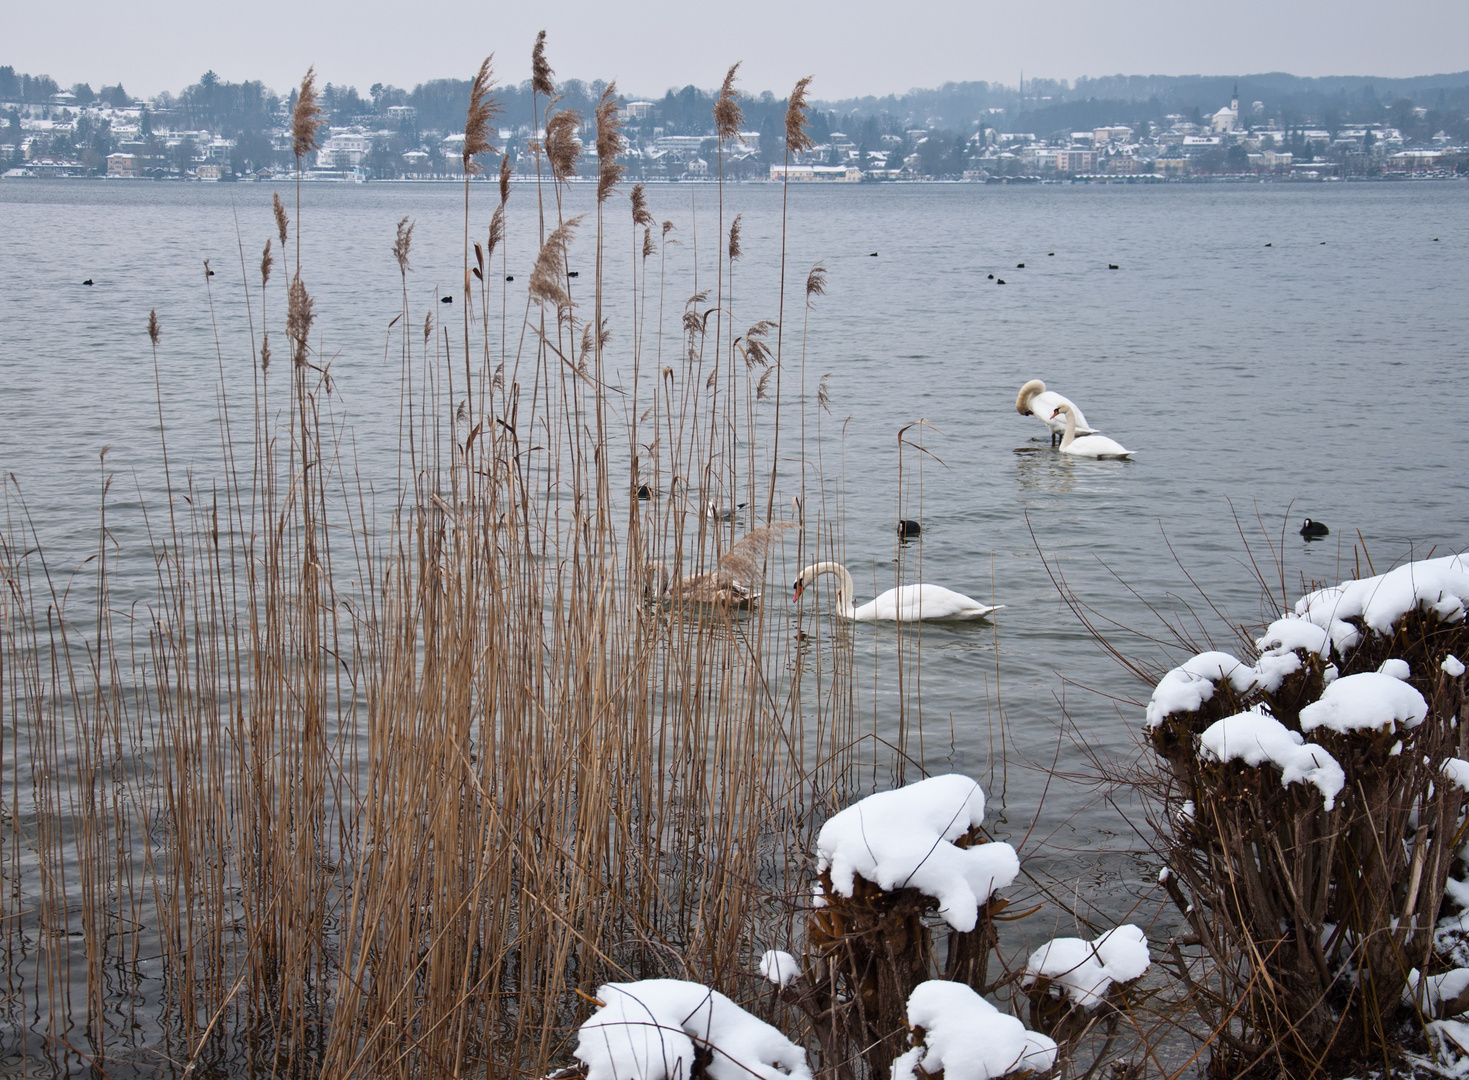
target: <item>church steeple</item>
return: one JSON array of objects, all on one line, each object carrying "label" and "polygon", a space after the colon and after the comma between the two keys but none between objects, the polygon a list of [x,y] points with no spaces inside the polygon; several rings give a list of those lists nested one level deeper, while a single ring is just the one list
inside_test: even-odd
[{"label": "church steeple", "polygon": [[1231,109],[1238,117],[1239,105],[1238,85],[1236,81],[1234,85],[1233,93],[1231,103]]}]

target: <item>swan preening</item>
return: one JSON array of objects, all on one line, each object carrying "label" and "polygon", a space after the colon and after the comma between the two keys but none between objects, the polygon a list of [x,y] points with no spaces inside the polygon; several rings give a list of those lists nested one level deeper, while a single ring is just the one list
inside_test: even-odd
[{"label": "swan preening", "polygon": [[763,558],[766,549],[782,530],[798,527],[796,522],[782,521],[751,530],[718,559],[718,569],[686,577],[673,577],[666,565],[649,564],[644,584],[644,597],[649,600],[671,603],[742,608],[749,608],[758,600]]},{"label": "swan preening", "polygon": [[1053,447],[1066,431],[1066,422],[1054,418],[1055,410],[1062,404],[1069,406],[1074,411],[1077,434],[1090,435],[1096,430],[1089,427],[1084,416],[1070,399],[1047,389],[1043,381],[1036,379],[1026,382],[1020,389],[1016,402],[1016,411],[1022,415],[1032,415],[1043,421],[1051,431]]},{"label": "swan preening", "polygon": [[891,621],[971,621],[981,619],[1005,605],[985,605],[967,596],[937,585],[927,584],[904,585],[887,591],[860,607],[854,607],[854,584],[849,572],[841,563],[826,561],[807,566],[800,573],[794,584],[793,602],[799,600],[805,588],[821,575],[830,574],[837,576],[840,582],[837,596],[838,614],[847,619],[864,622]]},{"label": "swan preening", "polygon": [[1064,403],[1057,407],[1052,415],[1052,419],[1065,415],[1065,431],[1060,448],[1063,453],[1075,456],[1099,459],[1108,458],[1128,458],[1134,453],[1108,437],[1094,434],[1077,437],[1076,432],[1075,409],[1070,404]]}]

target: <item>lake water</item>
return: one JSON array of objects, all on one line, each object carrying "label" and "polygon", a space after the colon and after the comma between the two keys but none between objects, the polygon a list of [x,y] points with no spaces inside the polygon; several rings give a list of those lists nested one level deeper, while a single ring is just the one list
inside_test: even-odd
[{"label": "lake water", "polygon": [[[845,550],[861,602],[896,582],[896,517],[921,519],[924,539],[902,550],[902,573],[1006,605],[991,625],[923,630],[921,669],[922,754],[929,768],[968,770],[992,791],[1002,836],[1049,841],[1035,856],[1115,908],[1133,889],[1077,849],[1139,846],[1126,821],[1079,780],[1094,753],[1121,762],[1137,752],[1146,687],[1098,647],[1056,588],[1061,578],[1126,654],[1160,668],[1183,655],[1163,649],[1160,614],[1230,648],[1234,626],[1256,627],[1274,614],[1255,568],[1293,603],[1304,583],[1350,576],[1361,549],[1379,572],[1398,560],[1469,548],[1468,456],[1457,427],[1469,409],[1469,381],[1461,377],[1469,336],[1469,185],[1448,184],[1129,186],[833,185],[790,190],[786,378],[800,377],[801,285],[815,262],[828,268],[827,295],[814,301],[805,352],[809,385],[830,372],[820,448],[827,477],[845,499]],[[253,289],[261,246],[273,232],[270,185],[3,182],[6,253],[0,275],[0,467],[24,495],[55,567],[73,567],[95,547],[99,449],[119,476],[114,499],[161,505],[155,392],[145,319],[156,307],[164,333],[159,358],[174,469],[215,470],[220,370],[242,417],[248,413],[250,337],[241,290],[241,244]],[[416,321],[460,278],[463,189],[457,185],[305,185],[302,273],[317,300],[318,325],[364,474],[391,479],[397,440],[398,363],[384,356],[385,330],[400,308],[399,275],[390,250],[399,218],[415,220],[410,296]],[[754,183],[725,190],[725,219],[742,214],[744,257],[735,270],[734,325],[777,316],[782,190]],[[667,271],[685,293],[697,258],[700,289],[713,288],[718,191],[711,185],[650,187],[652,214],[675,223]],[[1094,426],[1137,452],[1132,462],[1072,460],[1052,451],[1043,426],[1013,410],[1017,388],[1032,377],[1076,400]],[[880,731],[894,722],[893,629],[856,627],[862,709]],[[522,311],[536,228],[535,190],[518,186],[510,201],[510,312]],[[628,339],[625,271],[632,241],[625,201],[616,200],[609,252],[613,370]],[[784,440],[777,507],[799,490],[797,452]],[[668,296],[664,363],[675,354],[683,295]],[[902,457],[908,481],[900,512],[898,431],[922,419]],[[1297,533],[1305,516],[1327,522],[1333,535],[1308,545]],[[474,189],[476,232],[489,220],[494,188]],[[568,213],[592,208],[589,184],[568,192]],[[571,264],[591,271],[590,224]],[[119,540],[140,541],[142,525],[118,515]],[[784,603],[787,577],[768,587]],[[999,717],[1010,745],[1001,761]],[[147,576],[118,588],[146,591]]]}]

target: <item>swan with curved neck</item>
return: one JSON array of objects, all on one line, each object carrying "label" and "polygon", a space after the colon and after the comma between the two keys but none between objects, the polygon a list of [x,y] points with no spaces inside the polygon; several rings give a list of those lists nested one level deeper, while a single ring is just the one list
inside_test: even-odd
[{"label": "swan with curved neck", "polygon": [[799,601],[805,588],[822,575],[829,574],[838,577],[837,612],[842,618],[865,622],[890,621],[971,621],[983,618],[1004,605],[985,605],[967,596],[937,585],[927,584],[907,585],[891,589],[860,607],[854,607],[854,584],[850,574],[841,563],[825,561],[808,566],[801,571],[794,584],[793,602]]},{"label": "swan with curved neck", "polygon": [[1075,456],[1099,459],[1127,458],[1134,453],[1108,437],[1093,434],[1078,437],[1074,410],[1070,405],[1062,403],[1052,414],[1053,420],[1064,415],[1065,432],[1060,447],[1061,452]]},{"label": "swan with curved neck", "polygon": [[1083,435],[1093,434],[1095,429],[1090,428],[1080,409],[1071,401],[1063,395],[1047,390],[1044,382],[1038,379],[1027,381],[1021,388],[1016,401],[1016,411],[1022,415],[1033,415],[1047,425],[1052,434],[1052,446],[1064,435],[1065,423],[1052,417],[1055,411],[1062,404],[1070,406],[1075,412],[1077,433]]}]

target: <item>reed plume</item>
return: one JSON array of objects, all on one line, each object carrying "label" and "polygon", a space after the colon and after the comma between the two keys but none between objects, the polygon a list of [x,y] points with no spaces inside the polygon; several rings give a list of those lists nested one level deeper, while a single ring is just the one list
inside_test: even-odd
[{"label": "reed plume", "polygon": [[595,119],[597,127],[598,179],[597,199],[599,203],[605,200],[612,192],[624,173],[624,167],[618,163],[617,159],[623,148],[621,134],[622,123],[618,107],[619,100],[616,95],[616,84],[614,80],[604,91],[595,110]]},{"label": "reed plume", "polygon": [[321,123],[322,111],[315,86],[315,73],[312,65],[303,79],[292,119],[292,143],[294,155],[298,160],[318,148],[317,132]]},{"label": "reed plume", "polygon": [[808,305],[818,296],[823,296],[826,292],[827,269],[822,264],[816,264],[808,274],[805,290]]},{"label": "reed plume", "polygon": [[713,116],[718,139],[722,143],[736,136],[743,116],[739,103],[739,94],[734,85],[740,62],[736,62],[729,68],[713,108]]},{"label": "reed plume", "polygon": [[277,192],[273,192],[273,211],[277,228],[278,237],[283,249],[287,242],[288,228],[288,217]]},{"label": "reed plume", "polygon": [[160,337],[160,330],[158,320],[156,313],[156,309],[150,310],[147,327],[147,332],[152,346],[156,348],[159,343]]},{"label": "reed plume", "polygon": [[785,120],[786,143],[787,151],[792,155],[812,148],[814,144],[807,130],[808,122],[808,114],[807,90],[813,77],[807,76],[799,80],[792,92],[788,104]]},{"label": "reed plume", "polygon": [[492,68],[493,54],[485,58],[473,82],[465,129],[465,143],[462,155],[465,176],[481,174],[484,168],[473,158],[494,150],[490,137],[490,121],[501,112],[498,102],[488,94],[494,82]]},{"label": "reed plume", "polygon": [[531,299],[543,303],[551,303],[559,310],[565,310],[575,306],[565,288],[566,272],[565,259],[568,246],[584,215],[578,215],[567,220],[551,233],[542,247],[531,275],[528,290]]},{"label": "reed plume", "polygon": [[642,247],[642,257],[646,259],[656,253],[656,249],[652,237],[651,227],[645,227],[644,231]]},{"label": "reed plume", "polygon": [[271,249],[271,240],[268,238],[264,247],[260,264],[260,270],[262,281],[262,289],[267,285],[274,261]]},{"label": "reed plume", "polygon": [[546,123],[545,152],[555,181],[564,181],[577,174],[577,164],[581,155],[581,145],[575,134],[581,124],[581,116],[576,110],[564,109],[552,113]]},{"label": "reed plume", "polygon": [[491,259],[497,247],[503,242],[505,227],[504,203],[496,207],[492,215],[487,238],[485,257],[487,261]]},{"label": "reed plume", "polygon": [[269,344],[269,335],[267,331],[263,337],[260,353],[260,363],[262,372],[268,371],[272,356]]},{"label": "reed plume", "polygon": [[510,184],[512,176],[512,169],[508,153],[501,157],[499,172],[499,181],[500,201],[502,206],[507,202],[511,192]]},{"label": "reed plume", "polygon": [[298,273],[292,280],[288,292],[287,332],[294,344],[293,359],[296,365],[300,366],[306,363],[310,330],[315,317],[314,310],[314,300],[309,294]]},{"label": "reed plume", "polygon": [[555,96],[553,77],[555,73],[545,58],[545,44],[546,32],[543,28],[538,34],[532,52],[532,86],[535,93],[551,98]]},{"label": "reed plume", "polygon": [[742,255],[741,236],[741,227],[742,215],[737,215],[730,227],[728,242],[728,257],[731,262],[738,260]]},{"label": "reed plume", "polygon": [[392,249],[393,255],[400,269],[400,275],[404,275],[412,269],[409,259],[413,232],[415,225],[406,215],[398,222],[395,241]]},{"label": "reed plume", "polygon": [[646,198],[643,183],[636,183],[631,190],[630,199],[634,226],[650,226],[654,223],[654,219],[646,207]]}]

